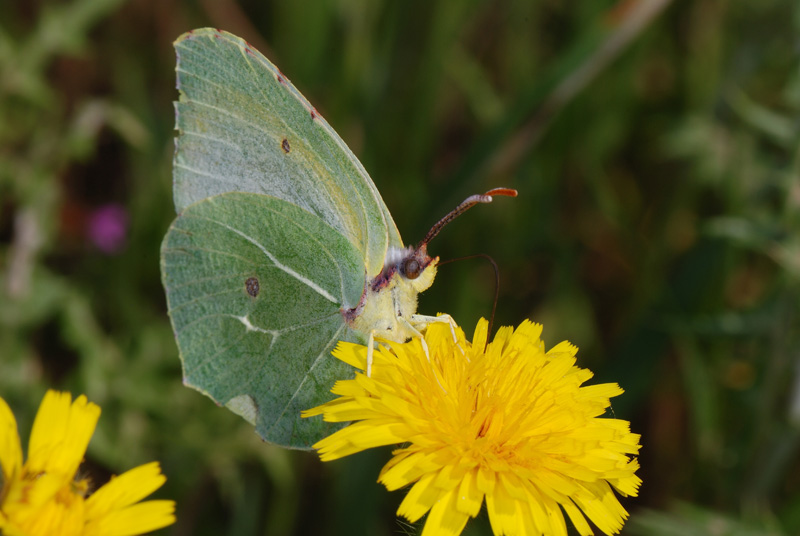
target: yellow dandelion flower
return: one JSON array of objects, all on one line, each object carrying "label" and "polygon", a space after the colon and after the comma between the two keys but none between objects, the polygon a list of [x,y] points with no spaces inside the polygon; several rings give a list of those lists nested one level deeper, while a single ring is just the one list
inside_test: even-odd
[{"label": "yellow dandelion flower", "polygon": [[[627,421],[602,417],[610,405],[609,399],[624,392],[617,384],[582,386],[593,374],[575,366],[577,348],[565,341],[546,352],[540,337],[543,326],[526,321],[515,330],[509,327],[500,329],[493,342],[486,346],[487,321],[479,321],[471,344],[458,328],[456,344],[447,325],[431,324],[424,335],[430,352],[426,354],[419,340],[388,344],[374,351],[371,375],[357,373],[355,379],[337,382],[332,392],[340,397],[302,414],[306,417],[322,414],[327,422],[356,421],[314,445],[323,461],[332,460],[373,447],[403,443],[378,477],[390,491],[412,484],[397,513],[413,522],[428,513],[423,535],[460,535],[468,519],[478,514],[485,499],[493,532],[497,535],[567,535],[565,512],[581,535],[593,534],[587,517],[605,534],[618,534],[628,515],[613,492],[636,496],[641,480],[635,475],[640,436],[631,432]],[[341,342],[333,355],[361,371],[366,370],[366,346]]]},{"label": "yellow dandelion flower", "polygon": [[116,477],[89,496],[90,482],[84,478],[75,477],[100,415],[100,408],[82,395],[73,401],[70,394],[50,390],[46,393],[33,424],[29,443],[27,460],[24,464],[15,418],[6,402],[0,397],[0,466],[3,478],[0,484],[0,534],[9,536],[135,536],[167,526],[175,522],[174,501],[164,500],[139,501],[160,487],[166,480],[156,462],[143,465]]}]

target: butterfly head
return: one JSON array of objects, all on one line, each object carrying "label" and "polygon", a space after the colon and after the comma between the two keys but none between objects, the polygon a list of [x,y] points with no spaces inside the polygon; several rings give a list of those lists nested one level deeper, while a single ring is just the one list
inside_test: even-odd
[{"label": "butterfly head", "polygon": [[418,328],[412,326],[413,317],[416,312],[418,294],[431,286],[436,275],[439,258],[428,256],[427,245],[439,232],[444,226],[469,208],[479,203],[487,203],[492,201],[492,195],[516,196],[516,190],[500,188],[489,191],[483,195],[472,196],[466,200],[433,226],[428,233],[416,247],[390,247],[385,256],[383,268],[379,274],[367,281],[360,301],[355,307],[342,309],[342,314],[348,326],[365,340],[371,333],[375,338],[402,342],[419,333]]},{"label": "butterfly head", "polygon": [[427,253],[427,248],[425,244],[420,247],[390,248],[387,252],[382,272],[371,281],[372,291],[378,291],[401,282],[408,285],[418,293],[423,291],[430,287],[435,277],[438,257],[430,257]]}]

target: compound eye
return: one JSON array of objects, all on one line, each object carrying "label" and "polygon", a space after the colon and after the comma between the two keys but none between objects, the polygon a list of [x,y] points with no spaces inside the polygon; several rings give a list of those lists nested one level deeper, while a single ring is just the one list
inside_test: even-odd
[{"label": "compound eye", "polygon": [[402,266],[402,270],[403,274],[407,278],[412,280],[418,278],[421,272],[421,267],[419,262],[414,258],[412,257],[405,260]]}]

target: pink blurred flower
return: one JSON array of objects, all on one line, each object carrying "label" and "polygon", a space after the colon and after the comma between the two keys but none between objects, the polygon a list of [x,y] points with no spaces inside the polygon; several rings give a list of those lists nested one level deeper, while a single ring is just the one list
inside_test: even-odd
[{"label": "pink blurred flower", "polygon": [[92,243],[99,249],[107,254],[114,254],[119,252],[125,247],[128,228],[128,214],[125,208],[120,204],[110,203],[96,209],[90,214],[88,224],[88,235]]}]

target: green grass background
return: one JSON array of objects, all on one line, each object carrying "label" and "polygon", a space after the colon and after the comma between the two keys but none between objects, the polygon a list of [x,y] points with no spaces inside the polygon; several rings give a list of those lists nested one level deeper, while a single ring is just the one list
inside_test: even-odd
[{"label": "green grass background", "polygon": [[[394,519],[403,492],[388,493],[374,481],[390,450],[376,450],[323,466],[312,453],[288,452],[261,443],[244,421],[180,384],[181,371],[159,278],[159,243],[174,215],[171,194],[175,86],[172,41],[187,29],[210,25],[241,35],[275,62],[338,131],[371,173],[407,242],[417,242],[434,222],[467,195],[499,186],[518,188],[520,197],[475,209],[446,228],[429,249],[444,259],[486,252],[497,261],[501,272],[497,324],[510,325],[527,318],[544,323],[547,346],[568,339],[579,347],[579,365],[596,371],[595,381],[618,381],[627,392],[613,401],[614,414],[642,434],[640,497],[622,500],[632,514],[624,535],[800,535],[800,4],[793,0],[433,1],[38,0],[0,3],[0,395],[12,405],[25,436],[42,395],[50,387],[86,394],[104,409],[83,470],[97,481],[149,460],[160,460],[169,480],[158,496],[178,500],[178,524],[161,532],[169,535],[416,534],[420,528]],[[468,330],[492,309],[494,275],[488,262],[473,260],[443,266],[434,287],[421,297],[421,313],[449,312]],[[129,224],[124,248],[111,255],[99,250],[86,235],[92,211],[113,202],[125,208]],[[485,511],[464,534],[490,534]]]}]

